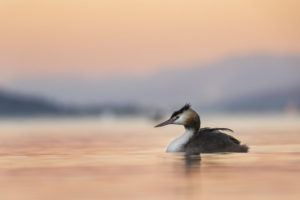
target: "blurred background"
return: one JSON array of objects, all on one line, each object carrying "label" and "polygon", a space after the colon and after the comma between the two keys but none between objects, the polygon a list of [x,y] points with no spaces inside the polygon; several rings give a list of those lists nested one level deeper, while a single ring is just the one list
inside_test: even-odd
[{"label": "blurred background", "polygon": [[[1,0],[0,6],[0,197],[7,200],[26,199],[146,199],[221,199],[299,199],[300,151],[300,0],[292,0],[131,0]],[[191,103],[193,108],[199,113],[204,127],[228,127],[235,131],[232,135],[250,146],[250,153],[241,155],[231,154],[201,155],[202,160],[187,161],[183,155],[164,154],[167,144],[183,131],[182,127],[170,126],[159,129],[152,128],[155,124],[169,117],[172,112],[186,103]]]},{"label": "blurred background", "polygon": [[15,0],[0,2],[0,14],[1,31],[0,36],[0,112],[0,116],[63,115],[96,115],[105,113],[122,114],[136,114],[176,109],[188,101],[202,112],[245,112],[298,113],[300,104],[300,22],[299,1],[295,0],[255,1],[192,1],[96,1],[70,0],[54,1]]}]

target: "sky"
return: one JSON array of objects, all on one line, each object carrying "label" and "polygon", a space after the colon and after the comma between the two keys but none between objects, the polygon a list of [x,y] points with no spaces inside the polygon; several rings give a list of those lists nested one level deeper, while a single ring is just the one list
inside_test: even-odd
[{"label": "sky", "polygon": [[94,77],[113,76],[117,74],[134,74],[141,75],[173,66],[185,66],[191,63],[205,63],[223,59],[232,56],[249,55],[263,52],[276,55],[298,55],[300,51],[300,0],[229,0],[223,1],[215,0],[99,0],[3,0],[0,3],[0,23],[1,27],[0,36],[0,84],[7,81],[29,77],[75,75],[85,77]]}]

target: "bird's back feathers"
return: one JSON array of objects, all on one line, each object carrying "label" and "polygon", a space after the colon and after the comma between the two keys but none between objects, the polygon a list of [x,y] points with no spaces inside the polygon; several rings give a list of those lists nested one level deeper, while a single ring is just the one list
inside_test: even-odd
[{"label": "bird's back feathers", "polygon": [[249,148],[245,145],[241,145],[239,140],[238,140],[232,136],[231,136],[220,131],[227,131],[234,132],[230,129],[226,128],[202,128],[197,132],[199,133],[194,134],[190,139],[185,145],[184,147],[184,151],[188,153],[205,153],[226,152],[247,152]]}]

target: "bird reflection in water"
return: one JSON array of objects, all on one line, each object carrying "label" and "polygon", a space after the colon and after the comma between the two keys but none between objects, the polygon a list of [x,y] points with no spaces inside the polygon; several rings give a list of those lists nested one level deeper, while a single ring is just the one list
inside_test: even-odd
[{"label": "bird reflection in water", "polygon": [[201,158],[200,154],[192,154],[194,155],[189,154],[185,154],[183,158],[183,159],[185,163],[185,170],[187,174],[195,172],[200,171]]}]

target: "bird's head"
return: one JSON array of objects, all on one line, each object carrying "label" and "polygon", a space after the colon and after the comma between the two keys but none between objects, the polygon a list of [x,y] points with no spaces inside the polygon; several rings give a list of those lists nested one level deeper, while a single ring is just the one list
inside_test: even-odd
[{"label": "bird's head", "polygon": [[169,124],[173,124],[182,125],[186,127],[184,128],[190,129],[194,129],[198,131],[200,127],[200,119],[198,114],[193,110],[189,104],[186,104],[180,109],[174,112],[169,119],[155,126],[155,127],[159,127],[164,126]]}]

